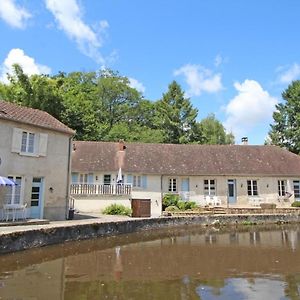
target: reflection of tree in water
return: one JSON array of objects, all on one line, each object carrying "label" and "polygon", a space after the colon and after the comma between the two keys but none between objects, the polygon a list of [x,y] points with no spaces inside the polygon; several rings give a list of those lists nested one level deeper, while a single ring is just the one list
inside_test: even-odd
[{"label": "reflection of tree in water", "polygon": [[210,279],[206,280],[200,280],[201,286],[208,286],[212,288],[211,291],[213,295],[217,296],[221,296],[221,290],[226,284],[224,280],[222,279]]},{"label": "reflection of tree in water", "polygon": [[288,275],[285,277],[286,285],[284,291],[285,292],[285,296],[290,298],[292,300],[299,300],[300,298],[300,275]]}]

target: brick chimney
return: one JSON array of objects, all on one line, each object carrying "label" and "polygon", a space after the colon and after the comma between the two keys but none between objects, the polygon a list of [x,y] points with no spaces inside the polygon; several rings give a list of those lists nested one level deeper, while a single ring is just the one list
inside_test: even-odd
[{"label": "brick chimney", "polygon": [[125,140],[120,139],[122,140],[119,140],[119,151],[124,151],[126,148],[124,141]]},{"label": "brick chimney", "polygon": [[243,145],[248,145],[248,137],[242,137],[241,141]]}]

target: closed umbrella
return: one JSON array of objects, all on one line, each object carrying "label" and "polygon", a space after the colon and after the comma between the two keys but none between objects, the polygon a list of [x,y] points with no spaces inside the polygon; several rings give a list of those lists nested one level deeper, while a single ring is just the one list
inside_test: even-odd
[{"label": "closed umbrella", "polygon": [[0,176],[0,186],[13,186],[17,185],[17,183],[10,179],[6,177]]},{"label": "closed umbrella", "polygon": [[118,172],[117,179],[117,183],[122,183],[123,180],[122,175],[122,171],[120,167]]}]

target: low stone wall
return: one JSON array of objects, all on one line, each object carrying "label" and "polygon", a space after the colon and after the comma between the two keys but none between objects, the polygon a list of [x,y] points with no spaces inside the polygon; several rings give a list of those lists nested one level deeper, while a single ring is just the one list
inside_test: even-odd
[{"label": "low stone wall", "polygon": [[300,216],[297,214],[259,214],[255,215],[251,214],[239,215],[214,215],[190,216],[168,217],[141,219],[132,219],[124,221],[113,222],[89,221],[77,223],[73,221],[68,224],[67,221],[63,226],[55,224],[37,226],[36,229],[28,229],[24,228],[8,233],[2,233],[0,236],[0,254],[8,253],[27,249],[37,247],[62,243],[69,241],[83,240],[88,239],[134,232],[144,230],[178,226],[190,225],[217,226],[239,224],[264,224],[287,223],[296,223],[300,222]]}]

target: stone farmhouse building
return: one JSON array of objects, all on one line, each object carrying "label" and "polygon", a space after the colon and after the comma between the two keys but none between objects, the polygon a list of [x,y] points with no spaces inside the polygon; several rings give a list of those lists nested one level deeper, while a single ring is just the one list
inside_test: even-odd
[{"label": "stone farmhouse building", "polygon": [[[262,203],[274,203],[279,207],[289,207],[293,201],[300,201],[300,157],[288,151],[275,146],[229,145],[186,145],[131,143],[93,142],[75,141],[73,145],[72,160],[72,176],[71,193],[75,200],[75,208],[84,212],[99,211],[111,203],[118,203],[130,206],[131,199],[151,199],[151,216],[160,216],[162,209],[162,199],[165,194],[170,193],[179,194],[184,201],[194,201],[200,205],[215,205],[237,207],[241,206],[246,207],[258,206]],[[119,180],[120,172],[122,177],[121,185]]]},{"label": "stone farmhouse building", "polygon": [[0,176],[4,176],[14,180],[18,185],[11,187],[0,187],[0,216],[4,214],[3,205],[10,205],[16,210],[19,206],[27,208],[25,212],[27,218],[44,218],[52,220],[59,220],[66,219],[69,203],[70,157],[72,145],[72,137],[75,132],[44,111],[25,107],[3,101],[0,101]]}]

